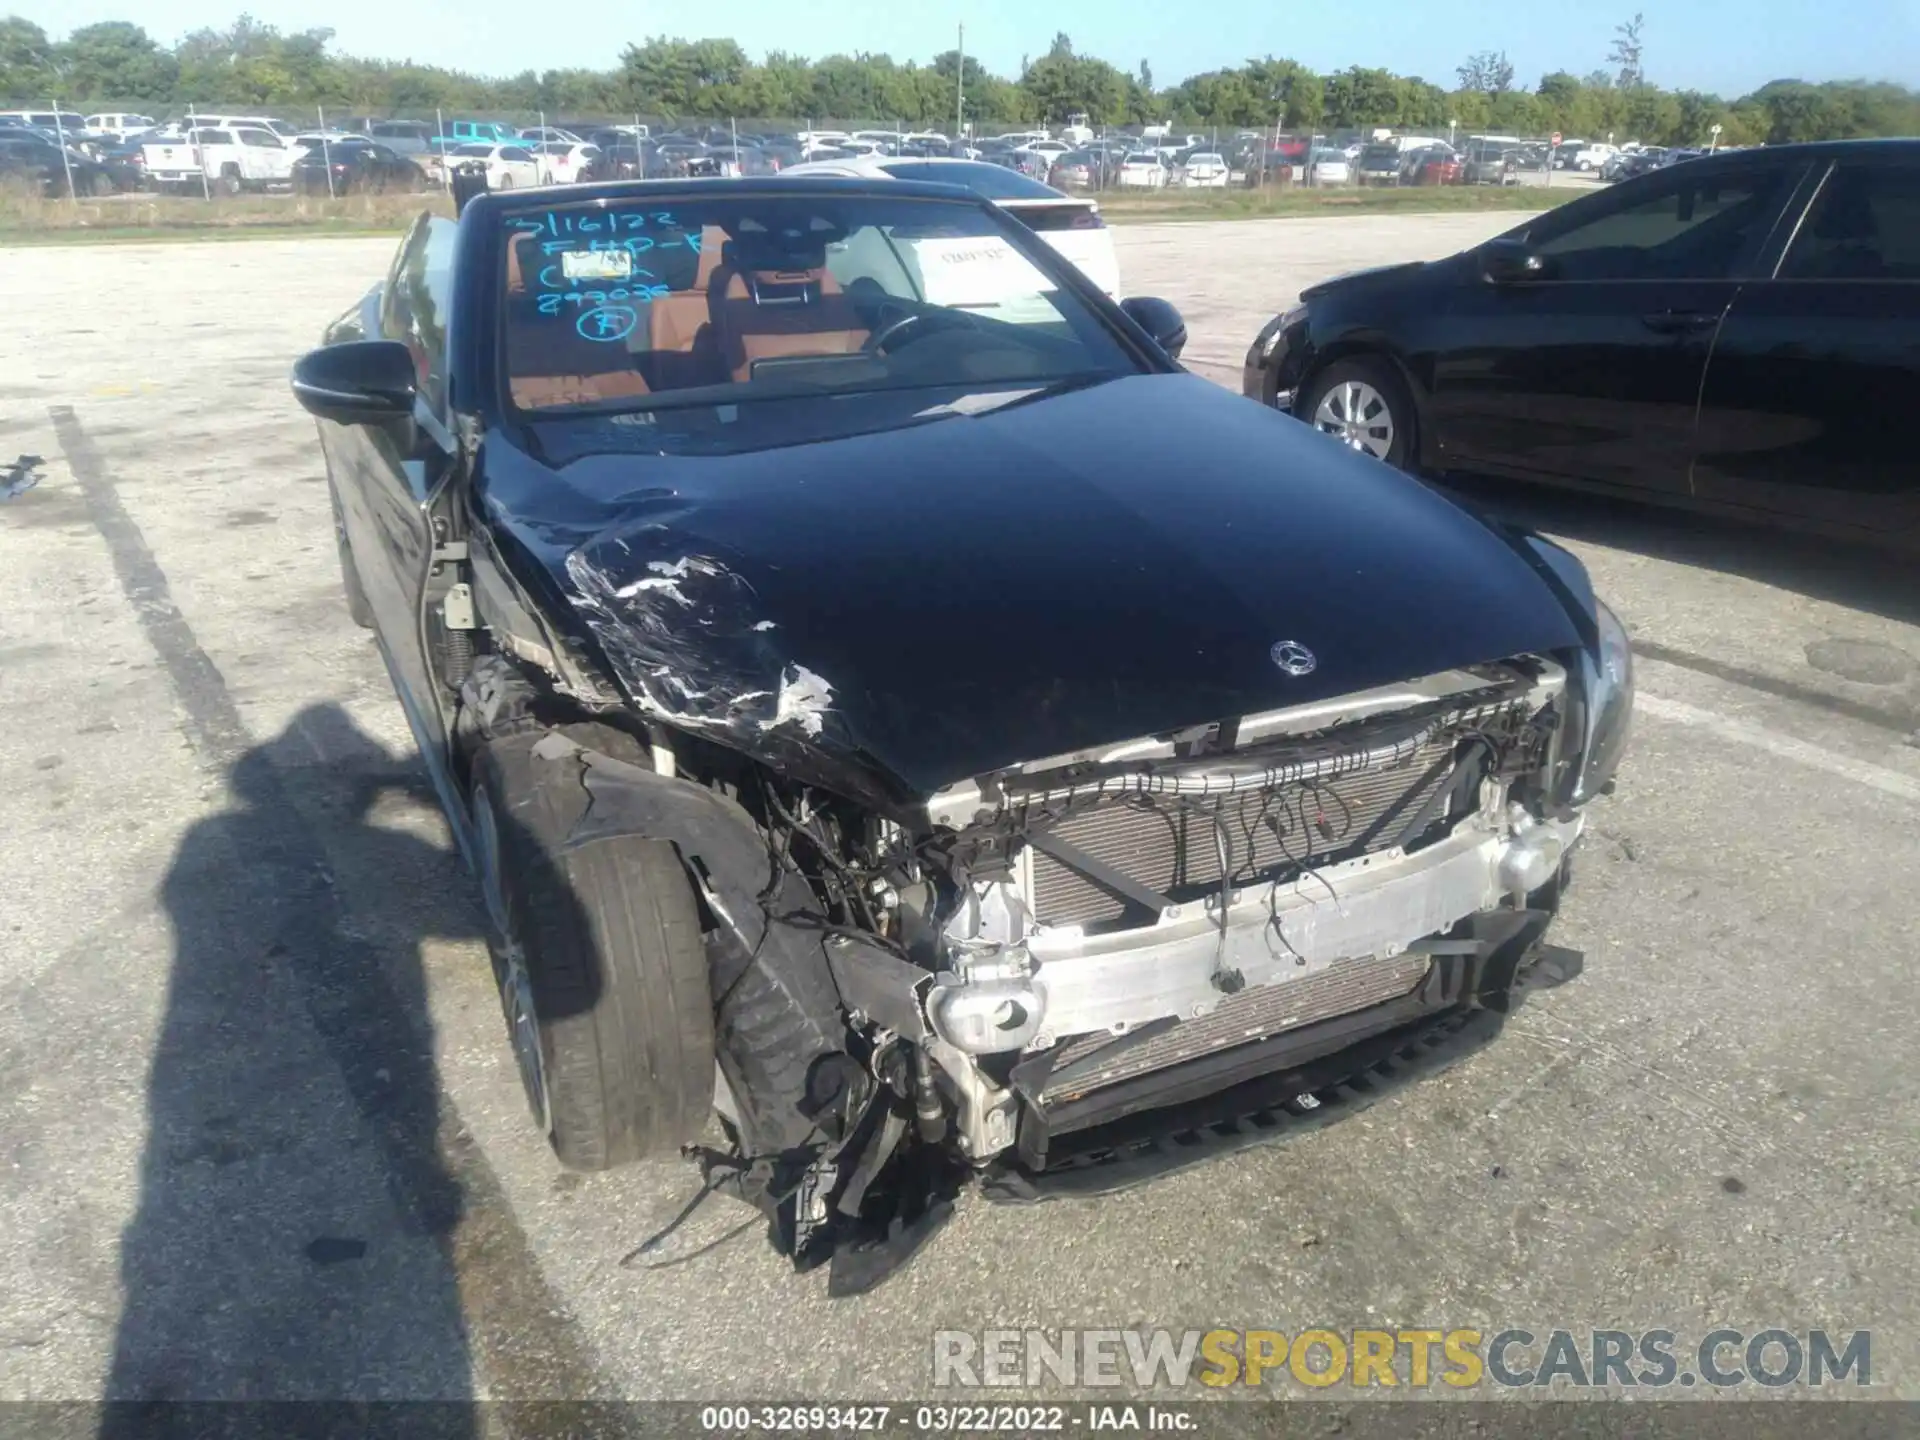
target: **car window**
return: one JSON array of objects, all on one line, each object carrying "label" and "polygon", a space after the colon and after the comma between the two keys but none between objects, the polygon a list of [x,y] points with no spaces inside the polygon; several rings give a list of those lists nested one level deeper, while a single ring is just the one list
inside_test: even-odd
[{"label": "car window", "polygon": [[[689,196],[670,210],[636,200],[508,213],[501,280],[503,388],[520,411],[556,412],[579,408],[640,413],[705,411],[705,426],[736,426],[731,444],[781,443],[788,426],[873,428],[912,422],[928,407],[953,400],[928,391],[1024,392],[1058,382],[1133,373],[1140,364],[1103,320],[1024,251],[1025,231],[977,202],[831,193],[808,196]],[[805,395],[815,415],[797,420],[783,403]],[[755,408],[762,401],[784,402],[768,413]]]},{"label": "car window", "polygon": [[454,155],[479,158],[492,158],[494,146],[483,144],[474,143],[460,145],[453,151]]},{"label": "car window", "polygon": [[384,338],[401,341],[413,355],[422,397],[432,412],[442,414],[446,398],[447,368],[446,329],[450,298],[456,223],[441,216],[422,215],[404,242],[389,276],[383,302],[381,326]]},{"label": "car window", "polygon": [[1841,163],[1827,179],[1784,260],[1779,275],[1785,279],[1920,281],[1920,167]]},{"label": "car window", "polygon": [[507,162],[531,162],[533,157],[529,150],[521,147],[507,146],[500,149],[500,159]]},{"label": "car window", "polygon": [[248,146],[275,148],[283,148],[279,139],[271,133],[256,129],[240,129],[236,133],[241,143]]},{"label": "car window", "polygon": [[193,139],[194,143],[211,146],[234,144],[232,135],[225,130],[207,129],[194,132]]},{"label": "car window", "polygon": [[1564,281],[1721,279],[1729,276],[1763,244],[1800,166],[1776,165],[1699,173],[1677,172],[1646,185],[1610,193],[1593,208],[1576,204],[1535,224],[1527,234],[1536,252],[1551,259],[1550,279]]}]

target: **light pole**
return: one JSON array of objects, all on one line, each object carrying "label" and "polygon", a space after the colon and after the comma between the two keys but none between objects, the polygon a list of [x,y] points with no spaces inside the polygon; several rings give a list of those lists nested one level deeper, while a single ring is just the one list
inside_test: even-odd
[{"label": "light pole", "polygon": [[964,103],[964,24],[958,26],[956,81],[956,116],[954,141],[960,142],[964,135],[963,107]]},{"label": "light pole", "polygon": [[1717,123],[1710,127],[1710,154],[1716,152],[1718,139],[1722,132],[1723,128],[1721,124]]},{"label": "light pole", "polygon": [[1450,149],[1455,144],[1457,128],[1459,123],[1456,117],[1449,120],[1449,143]]}]

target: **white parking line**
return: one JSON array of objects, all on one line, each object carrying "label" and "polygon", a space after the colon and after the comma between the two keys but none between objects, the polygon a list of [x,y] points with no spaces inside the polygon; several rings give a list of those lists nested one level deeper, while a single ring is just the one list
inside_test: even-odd
[{"label": "white parking line", "polygon": [[1723,716],[1685,702],[1640,692],[1635,697],[1635,708],[1646,715],[1704,730],[1719,737],[1864,785],[1903,800],[1920,802],[1920,780],[1906,774],[1843,755],[1743,720]]}]

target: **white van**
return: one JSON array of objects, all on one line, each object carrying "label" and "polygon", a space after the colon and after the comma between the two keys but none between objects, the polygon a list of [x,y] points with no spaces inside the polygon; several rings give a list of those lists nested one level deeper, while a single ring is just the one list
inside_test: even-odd
[{"label": "white van", "polygon": [[156,127],[156,121],[150,116],[120,112],[111,112],[85,116],[85,131],[90,137],[120,139],[133,135],[143,133]]},{"label": "white van", "polygon": [[9,110],[0,112],[0,126],[11,124],[36,127],[74,139],[79,139],[88,126],[85,117],[71,112]]}]

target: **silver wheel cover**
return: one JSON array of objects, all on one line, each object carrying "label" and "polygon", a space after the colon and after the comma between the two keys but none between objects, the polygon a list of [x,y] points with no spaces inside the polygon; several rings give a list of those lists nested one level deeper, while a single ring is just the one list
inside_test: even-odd
[{"label": "silver wheel cover", "polygon": [[1394,419],[1387,402],[1376,388],[1364,381],[1348,380],[1333,385],[1320,399],[1312,417],[1315,428],[1366,454],[1384,460],[1391,451],[1395,435]]}]

